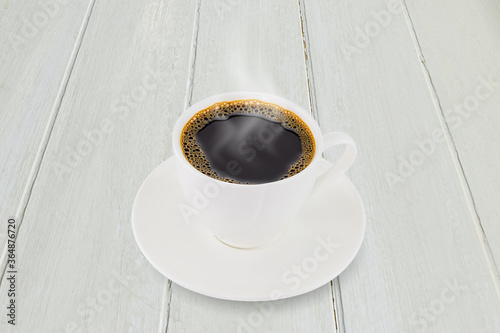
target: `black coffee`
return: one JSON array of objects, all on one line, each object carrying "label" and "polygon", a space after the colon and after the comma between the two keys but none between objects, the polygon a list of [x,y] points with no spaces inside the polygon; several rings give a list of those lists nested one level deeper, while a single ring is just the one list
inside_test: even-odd
[{"label": "black coffee", "polygon": [[185,156],[190,163],[201,172],[217,179],[233,183],[256,184],[271,182],[292,176],[303,170],[310,162],[314,156],[315,146],[313,135],[305,123],[295,114],[276,105],[255,100],[240,100],[237,101],[217,103],[193,116],[184,127],[181,136],[181,144]]}]

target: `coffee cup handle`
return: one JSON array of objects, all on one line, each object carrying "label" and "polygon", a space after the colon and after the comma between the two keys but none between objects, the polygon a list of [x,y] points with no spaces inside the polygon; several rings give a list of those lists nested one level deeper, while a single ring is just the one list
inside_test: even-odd
[{"label": "coffee cup handle", "polygon": [[319,178],[332,180],[336,179],[342,175],[347,171],[354,161],[356,157],[357,151],[356,146],[354,142],[351,137],[344,133],[340,132],[332,132],[324,135],[323,138],[323,148],[322,153],[331,148],[335,146],[342,145],[346,145],[345,149],[342,155],[338,161],[334,164],[323,159],[322,160],[322,167],[323,171]]}]

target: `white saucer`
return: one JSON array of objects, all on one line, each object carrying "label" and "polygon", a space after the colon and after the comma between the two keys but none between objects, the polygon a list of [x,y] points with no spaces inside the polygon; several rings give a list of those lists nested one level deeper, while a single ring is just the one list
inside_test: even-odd
[{"label": "white saucer", "polygon": [[[345,175],[335,182],[326,182],[314,191],[299,215],[274,243],[257,249],[243,250],[230,247],[220,242],[199,223],[186,224],[178,210],[178,205],[184,201],[174,168],[173,156],[156,168],[146,179],[137,193],[132,210],[132,226],[136,241],[147,260],[163,275],[181,286],[204,295],[222,299],[242,301],[261,301],[281,299],[307,293],[327,283],[341,273],[353,260],[361,245],[365,229],[365,214],[362,202],[354,186]],[[334,244],[329,246],[321,243]]]}]

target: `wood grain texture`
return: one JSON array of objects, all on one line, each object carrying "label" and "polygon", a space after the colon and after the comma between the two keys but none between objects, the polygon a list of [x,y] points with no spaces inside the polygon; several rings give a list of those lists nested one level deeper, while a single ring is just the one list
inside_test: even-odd
[{"label": "wood grain texture", "polygon": [[[446,144],[450,139],[436,110],[436,100],[429,90],[412,38],[413,31],[409,29],[399,1],[333,1],[305,1],[305,15],[308,28],[314,98],[320,122],[324,130],[339,129],[351,134],[359,144],[359,156],[349,175],[360,191],[366,206],[368,220],[365,241],[359,255],[340,277],[345,332],[497,332],[500,328],[500,301],[495,288],[497,277],[492,274],[483,250],[483,240],[477,237],[475,217],[470,214],[453,158],[454,151]],[[429,56],[433,55],[433,48],[428,48]],[[428,138],[440,142],[430,144]]]},{"label": "wood grain texture", "polygon": [[222,1],[217,3],[201,2],[196,57],[194,64],[194,75],[191,101],[195,102],[215,94],[231,91],[255,91],[275,94],[291,100],[308,110],[310,110],[309,103],[304,51],[298,5],[296,1],[284,0],[269,2],[259,1],[252,4],[242,0]]},{"label": "wood grain texture", "polygon": [[[302,36],[297,2],[288,0],[272,1],[220,1],[214,2],[202,1],[200,9],[192,86],[188,91],[188,104],[218,93],[241,90],[247,90],[273,93],[289,99],[309,110],[308,92]],[[170,316],[167,333],[199,332],[335,332],[335,327],[331,288],[330,284],[308,294],[286,300],[278,304],[271,302],[259,303],[232,302],[218,300],[199,295],[173,284],[169,306]]]},{"label": "wood grain texture", "polygon": [[[410,0],[342,1],[314,0],[245,1],[241,0],[189,1],[46,1],[50,6],[24,1],[0,0],[0,219],[16,214],[24,222],[18,234],[18,325],[14,328],[2,321],[0,332],[447,332],[500,332],[500,279],[499,168],[500,38],[499,32],[500,3],[496,0],[459,3],[449,0],[434,3]],[[130,208],[139,185],[154,167],[171,155],[170,129],[185,107],[212,94],[237,90],[251,90],[278,94],[312,110],[324,131],[341,130],[352,135],[359,144],[359,157],[348,174],[358,188],[365,203],[368,218],[365,242],[358,257],[334,284],[279,303],[229,302],[202,296],[169,282],[146,261],[135,244],[130,225]],[[7,283],[0,281],[0,304],[7,303]],[[0,230],[0,245],[5,248],[4,230]],[[326,154],[333,161],[338,155],[337,151]],[[5,268],[5,249],[0,261]]]},{"label": "wood grain texture", "polygon": [[[55,1],[49,5],[34,4],[30,1],[12,1],[2,0],[0,5],[0,160],[0,218],[3,224],[9,217],[16,217],[19,225],[22,221],[22,215],[52,127],[63,91],[70,73],[91,6],[93,1],[82,1],[60,4]],[[1,263],[5,258],[6,229],[0,230],[0,247],[2,251]]]},{"label": "wood grain texture", "polygon": [[457,156],[457,169],[465,175],[466,179],[463,183],[464,191],[471,196],[471,214],[478,217],[478,232],[484,244],[486,253],[494,258],[494,274],[499,275],[500,253],[500,128],[500,3],[493,0],[486,0],[475,3],[444,1],[433,4],[417,1],[406,1],[406,5],[411,18],[411,23],[418,37],[416,46],[424,60],[423,65],[428,72],[431,80],[431,87],[439,97],[439,110],[446,122],[446,127],[452,137],[452,144]]},{"label": "wood grain texture", "polygon": [[[183,110],[194,9],[194,3],[171,1],[98,1],[95,5],[38,174],[17,241],[19,264],[18,285],[18,325],[11,331],[24,332],[165,332],[163,299],[168,281],[145,261],[136,244],[131,229],[130,216],[133,199],[141,183],[151,170],[170,155],[170,130],[174,121]],[[0,304],[6,304],[6,283],[1,284]],[[1,332],[9,330],[4,321],[0,327]]]}]

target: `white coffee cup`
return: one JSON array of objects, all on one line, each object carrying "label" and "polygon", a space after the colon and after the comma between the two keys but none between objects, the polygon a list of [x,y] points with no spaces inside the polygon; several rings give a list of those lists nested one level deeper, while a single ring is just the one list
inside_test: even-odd
[{"label": "white coffee cup", "polygon": [[[356,156],[356,145],[349,136],[339,131],[323,135],[318,125],[309,112],[292,102],[280,97],[264,93],[250,92],[231,92],[210,97],[193,105],[184,112],[177,121],[173,130],[173,146],[176,159],[176,168],[186,201],[179,209],[187,222],[193,220],[201,224],[223,243],[238,248],[253,248],[264,244],[274,239],[296,216],[309,195],[317,178],[324,173],[320,181],[333,181],[345,172],[352,164]],[[239,184],[224,182],[203,174],[190,164],[183,153],[180,140],[182,131],[186,123],[198,112],[220,102],[248,99],[276,104],[300,117],[312,132],[315,142],[315,154],[309,165],[297,174],[285,179],[261,184]],[[336,145],[347,145],[344,153],[334,165],[326,161],[321,156],[324,151]]]}]

